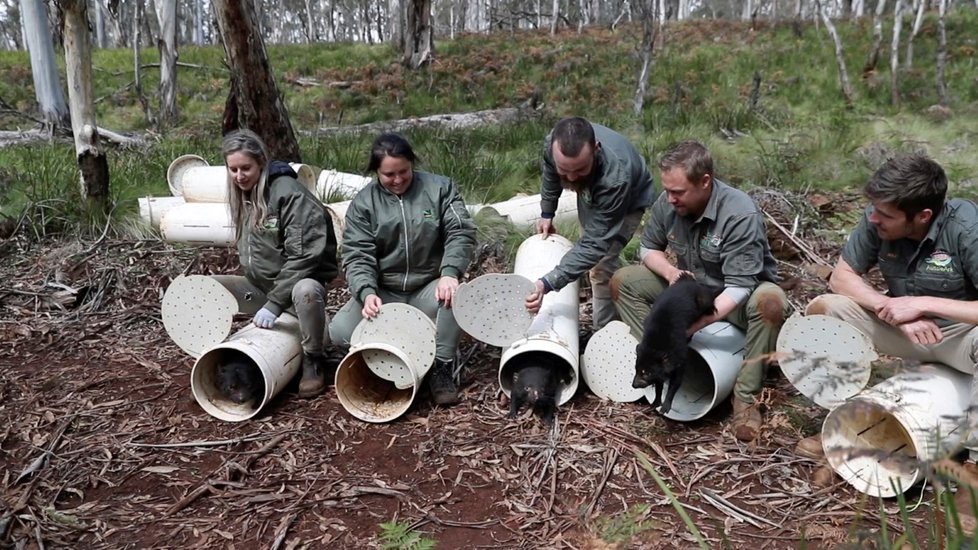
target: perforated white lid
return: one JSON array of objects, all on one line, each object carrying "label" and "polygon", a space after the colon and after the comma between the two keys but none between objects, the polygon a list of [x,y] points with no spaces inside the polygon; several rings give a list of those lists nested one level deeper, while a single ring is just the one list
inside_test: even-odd
[{"label": "perforated white lid", "polygon": [[382,378],[393,382],[398,389],[405,389],[412,386],[425,375],[435,359],[435,326],[432,320],[419,309],[407,304],[399,303],[387,303],[382,305],[380,312],[375,318],[361,321],[354,330],[351,339],[351,345],[361,348],[369,348],[369,344],[378,343],[390,345],[402,351],[412,364],[407,365],[397,357],[383,350],[364,349],[361,353],[365,362],[373,373]]},{"label": "perforated white lid", "polygon": [[620,321],[612,321],[592,335],[585,350],[581,367],[581,374],[588,387],[599,397],[617,402],[631,402],[639,400],[645,394],[644,389],[631,387],[635,372],[636,353],[635,349],[638,343],[625,323]]},{"label": "perforated white lid", "polygon": [[878,356],[869,337],[849,323],[830,316],[795,314],[786,320],[780,332],[777,343],[777,351],[782,372],[797,390],[821,406],[831,410],[863,389],[869,382],[872,363],[877,360]]},{"label": "perforated white lid", "polygon": [[186,171],[191,168],[201,166],[209,166],[208,162],[200,156],[192,154],[187,154],[179,157],[172,161],[168,167],[166,175],[168,186],[173,196],[182,196],[183,192],[182,190],[183,176]]},{"label": "perforated white lid", "polygon": [[532,292],[534,287],[533,283],[521,275],[493,273],[481,276],[467,283],[460,285],[454,298],[453,305],[456,320],[463,330],[477,339],[493,346],[506,347],[526,336],[533,319],[525,306],[526,296]]},{"label": "perforated white lid", "polygon": [[204,275],[177,276],[166,289],[161,306],[161,310],[164,327],[171,339],[183,350],[195,358],[211,347],[225,340],[230,333],[233,317],[238,308],[236,299],[225,287],[212,278]]}]

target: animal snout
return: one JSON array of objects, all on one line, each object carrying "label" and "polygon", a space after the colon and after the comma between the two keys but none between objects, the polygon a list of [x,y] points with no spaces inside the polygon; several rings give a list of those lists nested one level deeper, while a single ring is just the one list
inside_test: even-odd
[{"label": "animal snout", "polygon": [[632,387],[638,389],[647,387],[653,383],[649,376],[643,373],[637,373],[632,382]]}]

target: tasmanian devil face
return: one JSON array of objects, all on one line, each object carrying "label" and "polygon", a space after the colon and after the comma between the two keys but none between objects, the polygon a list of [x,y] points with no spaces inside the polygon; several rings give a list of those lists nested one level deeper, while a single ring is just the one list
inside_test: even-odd
[{"label": "tasmanian devil face", "polygon": [[668,377],[668,373],[674,370],[670,364],[669,354],[642,344],[639,344],[636,349],[636,360],[635,369],[636,373],[632,383],[632,388],[645,388],[655,383],[663,383]]},{"label": "tasmanian devil face", "polygon": [[236,361],[220,365],[218,372],[220,392],[228,399],[240,405],[256,399],[264,392],[264,381],[259,370],[256,366]]}]

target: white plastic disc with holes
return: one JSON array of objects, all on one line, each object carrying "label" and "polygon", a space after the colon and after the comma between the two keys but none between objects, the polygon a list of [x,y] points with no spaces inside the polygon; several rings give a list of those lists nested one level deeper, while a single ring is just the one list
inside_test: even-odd
[{"label": "white plastic disc with holes", "polygon": [[166,290],[162,301],[161,310],[164,327],[171,339],[184,351],[195,358],[211,347],[224,341],[230,333],[233,317],[238,308],[237,300],[225,287],[210,277],[201,275],[180,276],[172,281]]},{"label": "white plastic disc with holes", "polygon": [[635,375],[636,347],[638,343],[625,323],[620,321],[613,321],[592,335],[585,350],[581,367],[581,374],[588,387],[599,397],[617,402],[634,402],[644,396],[644,389],[631,387]]},{"label": "white plastic disc with holes", "polygon": [[168,167],[166,175],[168,186],[173,196],[183,196],[182,186],[183,176],[186,171],[191,168],[201,166],[209,166],[208,162],[200,156],[192,154],[187,154],[179,157],[172,161]]},{"label": "white plastic disc with holes", "polygon": [[453,300],[453,308],[457,322],[464,331],[481,341],[494,346],[506,347],[525,336],[534,318],[525,307],[525,297],[533,291],[535,285],[522,275],[493,273],[481,276],[467,283],[460,285]]},{"label": "white plastic disc with holes", "polygon": [[415,376],[407,369],[414,367],[420,379],[427,371],[435,359],[435,325],[430,318],[420,310],[410,305],[401,303],[387,303],[382,305],[380,313],[373,319],[360,321],[351,336],[351,345],[359,347],[375,343],[387,344],[402,350],[411,362],[410,367],[390,354],[379,350],[364,350],[363,359],[373,373],[382,378],[393,382],[398,389],[405,389],[415,385]]},{"label": "white plastic disc with holes", "polygon": [[804,315],[796,314],[787,319],[780,332],[777,342],[778,357],[782,372],[798,391],[819,405],[831,410],[862,390],[869,382],[872,363],[877,360],[878,356],[869,337],[850,324],[834,317],[823,315]]}]

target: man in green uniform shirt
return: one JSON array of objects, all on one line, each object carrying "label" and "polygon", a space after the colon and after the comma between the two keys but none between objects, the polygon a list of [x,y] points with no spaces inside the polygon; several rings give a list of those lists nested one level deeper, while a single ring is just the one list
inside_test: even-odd
[{"label": "man in green uniform shirt", "polygon": [[582,229],[580,238],[554,269],[536,281],[534,291],[526,298],[526,307],[533,314],[539,310],[544,295],[551,290],[559,290],[589,271],[593,298],[592,329],[597,331],[616,318],[616,312],[610,296],[609,281],[619,265],[620,252],[637,230],[645,211],[654,198],[655,187],[645,162],[638,150],[621,134],[580,117],[571,117],[560,120],[545,140],[542,165],[541,214],[536,230],[545,237],[554,232],[553,222],[559,197],[564,188],[577,192],[577,209]]},{"label": "man in green uniform shirt", "polygon": [[[641,340],[644,321],[657,297],[684,272],[692,273],[697,280],[724,290],[715,300],[716,313],[702,318],[691,327],[690,334],[712,322],[725,319],[746,332],[745,361],[737,377],[734,393],[734,436],[743,441],[751,441],[757,437],[763,421],[756,400],[781,327],[791,308],[784,291],[779,287],[776,264],[768,242],[762,213],[747,194],[716,179],[711,154],[702,144],[688,139],[672,146],[661,157],[658,164],[663,191],[653,205],[641,239],[641,263],[623,268],[614,275],[611,284],[612,295],[621,318],[630,328],[633,335]],[[665,252],[668,247],[676,256],[678,266],[672,265]]]},{"label": "man in green uniform shirt", "polygon": [[[869,336],[879,353],[924,362],[940,362],[965,373],[974,374],[978,347],[978,208],[974,202],[958,199],[946,200],[947,178],[941,165],[922,155],[905,155],[888,160],[864,185],[863,192],[870,203],[845,245],[829,281],[831,293],[817,297],[806,308],[806,314],[825,314],[845,320]],[[800,455],[815,459],[823,455],[820,437],[816,436],[799,441],[796,450]],[[862,277],[874,266],[878,266],[887,288],[886,294],[877,290]],[[973,382],[971,399],[975,403],[975,386]]]}]

